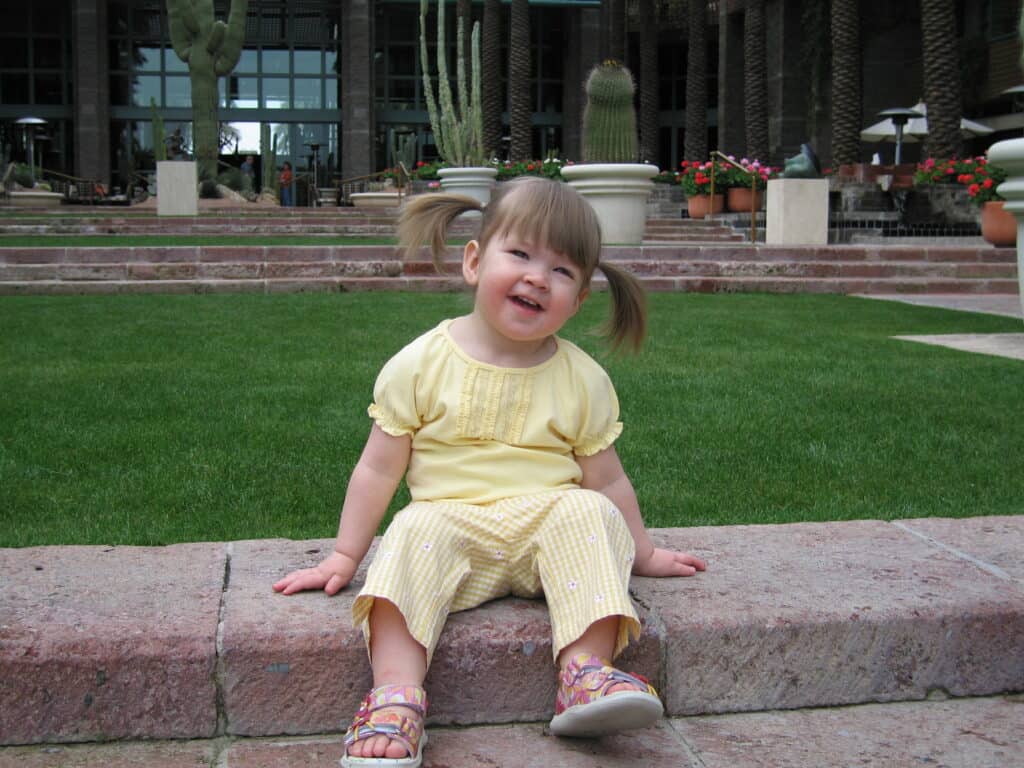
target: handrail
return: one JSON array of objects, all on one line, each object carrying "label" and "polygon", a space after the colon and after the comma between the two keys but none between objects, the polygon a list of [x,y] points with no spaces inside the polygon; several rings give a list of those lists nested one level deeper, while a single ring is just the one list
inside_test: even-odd
[{"label": "handrail", "polygon": [[[752,194],[750,235],[752,245],[757,242],[756,238],[757,232],[756,224],[757,204],[757,180],[759,176],[756,172],[750,171],[718,150],[712,150],[710,154],[710,159],[713,164],[715,156],[717,156],[734,167],[749,175],[751,180],[751,188]],[[710,190],[710,194],[713,200],[714,193],[715,179],[714,168],[712,167]]]},{"label": "handrail", "polygon": [[[389,173],[393,173],[395,169],[392,168],[370,174],[338,180],[337,184],[339,188],[346,184],[373,179],[376,179]],[[398,199],[400,204],[403,196],[403,192],[411,182],[412,176],[410,172],[403,162],[400,160],[396,168],[400,170],[400,176],[404,176],[404,183],[397,184]]]}]

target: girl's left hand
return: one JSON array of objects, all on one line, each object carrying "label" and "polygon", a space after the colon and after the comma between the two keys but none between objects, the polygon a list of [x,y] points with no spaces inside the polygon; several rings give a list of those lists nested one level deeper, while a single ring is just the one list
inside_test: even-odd
[{"label": "girl's left hand", "polygon": [[634,563],[632,571],[635,575],[652,577],[691,576],[700,571],[706,570],[706,563],[698,557],[689,553],[678,552],[660,548],[654,548],[648,558],[644,561],[637,559]]}]

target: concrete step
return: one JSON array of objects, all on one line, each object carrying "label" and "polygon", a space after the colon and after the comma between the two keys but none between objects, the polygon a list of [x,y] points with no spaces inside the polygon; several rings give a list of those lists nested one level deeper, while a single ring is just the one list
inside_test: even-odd
[{"label": "concrete step", "polygon": [[[0,295],[75,295],[172,293],[176,294],[381,291],[448,292],[466,290],[461,276],[414,275],[384,276],[356,275],[325,277],[318,276],[221,278],[153,279],[89,279],[0,281]],[[910,294],[968,294],[1017,295],[1018,281],[1006,279],[957,279],[901,277],[885,278],[829,278],[758,276],[713,276],[637,276],[640,283],[647,292],[753,293]],[[595,277],[592,283],[594,290],[604,290],[608,286],[603,278]]]},{"label": "concrete step", "polygon": [[[936,765],[951,768],[1015,768],[1024,764],[1024,699],[1008,696],[747,714],[666,719],[650,729],[594,740],[574,740],[552,737],[542,723],[458,728],[428,726],[428,742],[424,750],[424,768],[635,768],[835,768],[855,765],[876,766]],[[0,768],[113,768],[207,766],[222,768],[336,768],[343,752],[341,724],[336,732],[303,737],[252,738],[75,745],[48,745],[0,748]]]},{"label": "concrete step", "polygon": [[[634,578],[631,588],[644,624],[643,637],[624,654],[621,665],[647,676],[659,687],[669,718],[926,699],[937,692],[954,697],[991,696],[1024,689],[1024,515],[957,520],[931,519],[653,530],[657,544],[694,551],[709,562],[709,571],[689,579]],[[365,560],[352,585],[334,598],[315,592],[285,598],[270,591],[272,582],[291,569],[316,564],[331,549],[334,540],[262,540],[149,547],[46,547],[0,550],[0,666],[0,744],[45,744],[123,739],[195,739],[335,733],[343,729],[371,682],[362,635],[350,625],[349,610],[369,562]],[[431,723],[438,726],[544,722],[552,715],[555,685],[547,610],[542,601],[507,598],[449,618],[426,683],[431,697]]]}]

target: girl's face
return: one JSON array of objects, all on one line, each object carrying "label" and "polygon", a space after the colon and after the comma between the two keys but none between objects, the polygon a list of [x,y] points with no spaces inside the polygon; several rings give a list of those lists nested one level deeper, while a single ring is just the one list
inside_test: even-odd
[{"label": "girl's face", "polygon": [[578,310],[588,293],[583,287],[583,271],[565,256],[542,245],[527,242],[511,234],[493,236],[482,254],[477,241],[471,241],[464,250],[463,273],[468,284],[476,288],[474,311],[496,332],[509,340],[519,342],[542,341],[558,331]]}]

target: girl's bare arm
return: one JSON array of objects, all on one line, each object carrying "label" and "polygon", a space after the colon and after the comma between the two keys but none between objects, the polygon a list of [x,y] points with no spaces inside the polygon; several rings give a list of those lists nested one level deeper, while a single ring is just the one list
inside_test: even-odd
[{"label": "girl's bare arm", "polygon": [[689,576],[706,569],[705,562],[691,554],[658,548],[654,546],[645,528],[634,489],[622,466],[614,445],[592,456],[575,456],[583,472],[581,487],[602,493],[612,501],[622,514],[633,537],[636,551],[633,569],[634,574],[644,576]]},{"label": "girl's bare arm", "polygon": [[361,456],[350,477],[341,514],[338,533],[333,552],[316,567],[293,571],[273,585],[273,590],[289,595],[303,590],[322,589],[332,596],[350,582],[367,551],[401,479],[407,469],[411,452],[411,438],[407,436],[396,437],[389,435],[374,424]]}]

